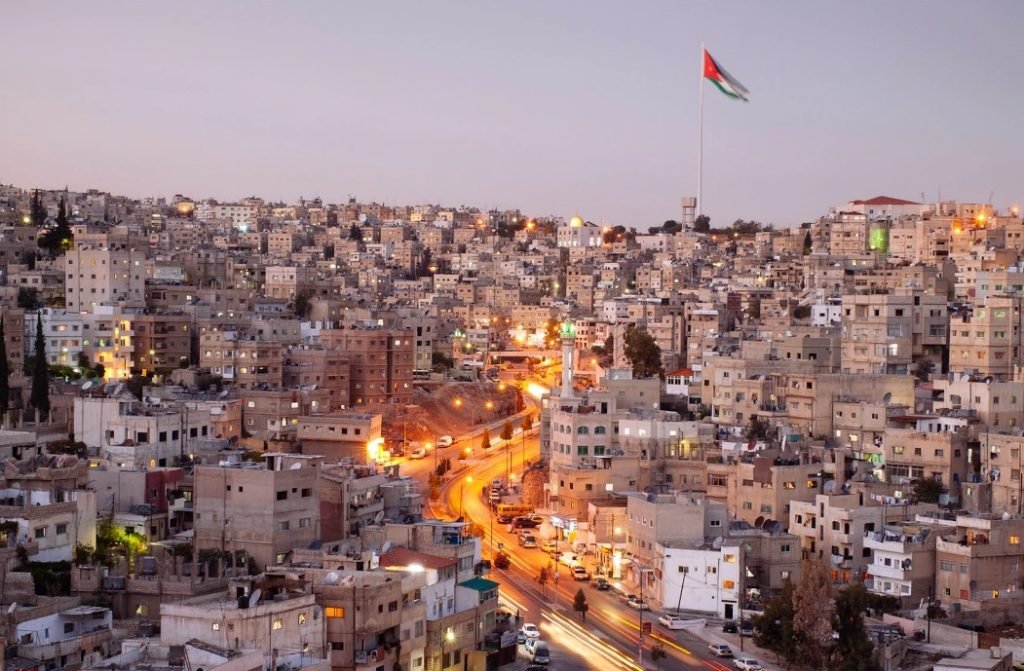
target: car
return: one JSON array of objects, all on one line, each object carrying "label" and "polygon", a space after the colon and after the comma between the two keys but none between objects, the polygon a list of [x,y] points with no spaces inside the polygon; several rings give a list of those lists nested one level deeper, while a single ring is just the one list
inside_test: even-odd
[{"label": "car", "polygon": [[580,559],[578,555],[572,552],[566,551],[559,554],[557,558],[560,563],[570,567],[574,567],[579,564]]},{"label": "car", "polygon": [[590,579],[590,575],[586,571],[584,567],[580,566],[577,566],[572,569],[572,573],[574,580],[581,581],[586,581]]},{"label": "car", "polygon": [[550,553],[557,552],[557,541],[553,539],[547,539],[542,542],[541,547],[543,551]]},{"label": "car", "polygon": [[539,523],[529,518],[523,517],[517,517],[512,522],[513,529],[530,529],[538,527]]},{"label": "car", "polygon": [[738,624],[734,621],[727,621],[723,624],[722,631],[726,633],[738,633]]},{"label": "car", "polygon": [[593,581],[593,585],[596,590],[601,591],[608,591],[610,588],[610,584],[606,578],[602,577],[598,577]]},{"label": "car", "polygon": [[659,624],[671,630],[677,630],[686,628],[687,621],[680,617],[669,615],[663,615],[658,618]]},{"label": "car", "polygon": [[640,610],[649,610],[650,608],[648,602],[644,599],[643,599],[637,597],[632,599],[627,600],[627,605],[635,609]]},{"label": "car", "polygon": [[509,524],[512,520],[512,516],[507,514],[503,515],[497,515],[497,522],[500,524]]},{"label": "car", "polygon": [[547,671],[548,667],[538,664],[529,664],[523,671]]},{"label": "car", "polygon": [[550,652],[546,642],[540,641],[533,647],[531,655],[531,662],[538,664],[545,665],[550,663]]},{"label": "car", "polygon": [[488,497],[491,502],[500,502],[502,496],[500,490],[491,490]]},{"label": "car", "polygon": [[733,652],[729,645],[721,644],[710,644],[708,647],[709,651],[715,656],[721,658],[729,658],[733,657]]},{"label": "car", "polygon": [[492,485],[492,489],[501,489],[503,486],[503,479],[499,477],[492,480],[491,487]]},{"label": "car", "polygon": [[754,632],[754,628],[753,623],[747,621],[743,621],[740,625],[739,630],[741,636],[745,636],[749,637],[753,636]]},{"label": "car", "polygon": [[621,592],[617,595],[620,599],[627,602],[632,600],[638,598],[635,594],[623,592]]},{"label": "car", "polygon": [[425,458],[426,454],[426,450],[420,446],[419,448],[413,449],[409,454],[410,459],[420,459]]},{"label": "car", "polygon": [[540,637],[540,632],[539,628],[536,624],[532,623],[525,623],[520,630],[527,639],[535,639]]},{"label": "car", "polygon": [[453,438],[449,435],[443,435],[436,440],[437,447],[442,448],[451,446],[454,442]]},{"label": "car", "polygon": [[524,648],[527,654],[532,654],[535,647],[537,643],[541,642],[541,638],[528,638],[524,643]]},{"label": "car", "polygon": [[757,660],[749,657],[742,657],[738,658],[734,658],[733,665],[738,671],[763,671],[763,668]]},{"label": "car", "polygon": [[524,534],[519,537],[519,543],[522,547],[527,548],[536,548],[537,546],[536,538],[530,534]]}]

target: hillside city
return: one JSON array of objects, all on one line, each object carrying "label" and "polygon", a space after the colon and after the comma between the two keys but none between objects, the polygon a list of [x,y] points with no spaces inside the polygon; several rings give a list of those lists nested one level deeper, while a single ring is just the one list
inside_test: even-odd
[{"label": "hillside city", "polygon": [[853,198],[794,228],[710,220],[686,197],[675,219],[640,227],[595,225],[582,212],[556,216],[449,206],[348,202],[129,198],[101,191],[48,190],[0,185],[0,548],[3,670],[410,671],[561,669],[786,669],[1010,671],[1024,655],[1022,546],[1024,531],[1024,223],[1018,208],[954,201],[927,203],[886,196]]}]

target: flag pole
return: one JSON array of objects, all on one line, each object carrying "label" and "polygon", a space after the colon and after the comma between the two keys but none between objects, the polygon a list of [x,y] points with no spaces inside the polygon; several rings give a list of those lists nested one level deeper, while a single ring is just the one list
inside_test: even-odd
[{"label": "flag pole", "polygon": [[702,196],[703,174],[703,120],[704,98],[704,66],[705,50],[704,41],[700,42],[700,78],[698,136],[698,164],[697,187],[697,215],[703,214],[703,200]]}]

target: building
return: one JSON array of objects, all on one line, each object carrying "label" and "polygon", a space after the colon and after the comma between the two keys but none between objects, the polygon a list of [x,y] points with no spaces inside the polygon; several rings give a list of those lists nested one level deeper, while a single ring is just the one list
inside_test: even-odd
[{"label": "building", "polygon": [[372,403],[407,403],[412,400],[414,335],[412,331],[381,328],[351,328],[347,329],[323,329],[320,334],[320,342],[322,346],[343,352],[349,356],[351,387],[349,397],[354,405],[362,405]]},{"label": "building", "polygon": [[323,461],[321,457],[266,452],[261,463],[197,467],[194,472],[195,543],[198,550],[211,549],[229,552],[244,550],[261,567],[285,564],[292,549],[307,546],[320,537],[319,469]]},{"label": "building", "polygon": [[75,226],[75,246],[65,253],[63,263],[65,267],[65,305],[68,312],[91,312],[97,305],[119,303],[123,304],[142,305],[144,300],[146,242],[144,238],[134,238],[128,228],[123,226],[116,227],[105,233],[94,235],[86,235],[87,227]]}]

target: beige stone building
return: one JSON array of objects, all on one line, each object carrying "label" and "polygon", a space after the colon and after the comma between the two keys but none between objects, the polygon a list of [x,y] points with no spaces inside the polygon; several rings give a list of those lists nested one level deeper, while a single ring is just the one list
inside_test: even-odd
[{"label": "beige stone building", "polygon": [[1024,335],[1024,318],[1021,308],[1024,297],[1016,296],[991,296],[983,303],[950,315],[950,345],[949,365],[952,372],[990,376],[1002,380],[1012,379],[1016,368],[1024,362],[1024,351],[1022,347]]},{"label": "beige stone building", "polygon": [[290,551],[297,547],[305,547],[320,537],[320,514],[318,478],[322,457],[268,453],[263,456],[263,463],[219,466],[200,466],[195,469],[194,501],[195,517],[194,526],[196,547],[200,550],[209,549],[231,552],[243,550],[254,559],[259,567],[279,565],[286,562]]},{"label": "beige stone building", "polygon": [[842,370],[846,373],[879,373],[908,374],[918,362],[930,362],[936,371],[941,365],[947,342],[947,311],[945,298],[915,291],[910,294],[881,294],[849,295],[843,296]]},{"label": "beige stone building", "polygon": [[1007,519],[985,515],[979,516],[958,515],[954,526],[945,532],[936,541],[935,595],[945,606],[956,606],[964,610],[976,610],[1003,604],[1006,599],[1018,607],[1022,596],[1021,549],[1021,538],[1024,534],[1024,519],[1012,516]]}]

